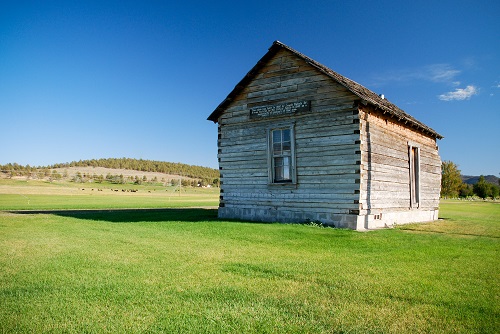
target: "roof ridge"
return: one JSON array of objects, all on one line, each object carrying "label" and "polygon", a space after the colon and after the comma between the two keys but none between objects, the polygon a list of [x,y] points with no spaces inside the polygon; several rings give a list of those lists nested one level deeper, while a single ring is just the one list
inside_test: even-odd
[{"label": "roof ridge", "polygon": [[281,49],[285,49],[299,57],[315,68],[343,86],[358,97],[367,104],[370,104],[377,108],[382,110],[384,114],[388,113],[402,121],[409,123],[439,139],[444,138],[439,133],[416,119],[386,99],[353,80],[346,77],[336,72],[324,65],[294,49],[276,39],[268,50],[268,51],[246,75],[235,87],[226,98],[212,113],[207,119],[217,122],[218,117],[223,110],[232,100],[233,96],[237,94],[255,75],[256,71],[260,69],[263,63],[264,63]]}]

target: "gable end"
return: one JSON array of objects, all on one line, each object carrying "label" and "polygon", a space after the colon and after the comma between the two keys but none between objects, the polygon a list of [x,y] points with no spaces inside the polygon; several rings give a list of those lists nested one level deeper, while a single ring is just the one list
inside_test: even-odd
[{"label": "gable end", "polygon": [[271,58],[275,56],[279,50],[284,49],[289,51],[332,79],[360,98],[360,103],[366,105],[370,105],[386,114],[407,126],[417,129],[426,135],[441,140],[443,136],[411,116],[395,105],[365,87],[350,79],[341,75],[325,66],[278,41],[275,41],[268,51],[234,88],[228,95],[210,115],[207,119],[216,123],[224,111],[245,87],[257,76],[259,72]]}]

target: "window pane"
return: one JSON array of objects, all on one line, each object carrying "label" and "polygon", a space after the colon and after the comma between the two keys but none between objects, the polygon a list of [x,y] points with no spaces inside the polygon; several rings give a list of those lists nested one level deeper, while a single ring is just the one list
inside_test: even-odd
[{"label": "window pane", "polygon": [[273,133],[273,143],[280,143],[281,141],[281,130],[274,130]]},{"label": "window pane", "polygon": [[274,180],[277,181],[282,181],[284,176],[283,175],[283,158],[275,158],[274,161]]},{"label": "window pane", "polygon": [[283,171],[282,167],[275,167],[275,182],[283,181]]},{"label": "window pane", "polygon": [[284,142],[290,142],[290,129],[284,129],[286,130],[282,130],[282,134],[283,134],[282,138]]},{"label": "window pane", "polygon": [[292,179],[291,178],[291,176],[290,169],[291,171],[290,157],[284,157],[283,160],[283,179],[288,180]]},{"label": "window pane", "polygon": [[285,168],[283,171],[283,180],[291,180],[290,168]]},{"label": "window pane", "polygon": [[283,149],[284,154],[289,154],[291,150],[291,142],[287,141],[289,142],[283,142],[282,151]]},{"label": "window pane", "polygon": [[279,155],[281,155],[282,154],[281,149],[281,143],[274,143],[273,146],[273,154],[274,156]]}]

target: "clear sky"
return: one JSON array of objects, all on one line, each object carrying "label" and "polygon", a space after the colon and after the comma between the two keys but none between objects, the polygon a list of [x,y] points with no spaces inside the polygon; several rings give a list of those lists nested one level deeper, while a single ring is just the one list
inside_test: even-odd
[{"label": "clear sky", "polygon": [[127,157],[186,163],[217,168],[217,126],[205,119],[266,52],[274,40],[278,40],[385,97],[444,136],[438,143],[442,159],[454,161],[465,175],[500,174],[500,1],[303,1],[87,1],[0,1],[0,164],[14,162],[36,166],[94,158]]}]

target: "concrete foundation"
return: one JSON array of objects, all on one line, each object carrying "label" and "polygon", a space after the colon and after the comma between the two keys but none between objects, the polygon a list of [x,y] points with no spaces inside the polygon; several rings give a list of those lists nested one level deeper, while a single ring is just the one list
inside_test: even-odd
[{"label": "concrete foundation", "polygon": [[259,208],[220,207],[218,211],[218,217],[221,219],[232,219],[262,222],[299,223],[316,222],[340,228],[346,228],[356,230],[366,230],[389,227],[402,224],[434,221],[438,219],[438,209],[413,209],[405,211],[385,212],[377,214],[356,215],[354,214],[336,214],[330,213],[293,210],[289,209]]}]

